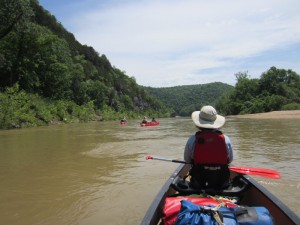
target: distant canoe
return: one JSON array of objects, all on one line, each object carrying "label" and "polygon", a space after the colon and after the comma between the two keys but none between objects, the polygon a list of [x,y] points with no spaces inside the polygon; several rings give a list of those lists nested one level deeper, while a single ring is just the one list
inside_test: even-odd
[{"label": "distant canoe", "polygon": [[129,123],[126,121],[120,121],[120,124],[123,125],[127,125]]},{"label": "distant canoe", "polygon": [[159,125],[159,121],[158,120],[155,122],[141,123],[139,124],[143,127],[146,126],[158,126]]}]

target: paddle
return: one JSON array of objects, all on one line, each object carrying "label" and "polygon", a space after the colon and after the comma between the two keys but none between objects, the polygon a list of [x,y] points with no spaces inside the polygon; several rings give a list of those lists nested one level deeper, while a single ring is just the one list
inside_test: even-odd
[{"label": "paddle", "polygon": [[[279,179],[281,176],[277,171],[268,169],[261,168],[257,168],[241,166],[229,166],[229,169],[232,171],[243,174],[250,175],[258,176],[275,179]],[[178,163],[182,163],[187,164],[185,161],[170,159],[158,157],[148,156],[146,156],[146,160],[151,159],[157,160],[168,161]]]},{"label": "paddle", "polygon": [[158,157],[146,156],[146,160],[151,159],[160,160],[164,161],[168,161],[178,163],[182,163],[186,164],[186,162],[184,161],[171,159],[163,158]]},{"label": "paddle", "polygon": [[281,176],[277,171],[269,169],[261,168],[254,167],[256,168],[251,167],[239,166],[240,167],[235,166],[231,166],[228,168],[232,171],[234,171],[243,174],[251,175],[260,176],[268,178],[278,179],[282,177]]}]

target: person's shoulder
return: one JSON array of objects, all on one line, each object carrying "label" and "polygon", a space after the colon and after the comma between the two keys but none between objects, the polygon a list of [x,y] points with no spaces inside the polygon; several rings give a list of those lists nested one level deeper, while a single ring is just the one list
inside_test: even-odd
[{"label": "person's shoulder", "polygon": [[196,136],[194,133],[193,135],[192,135],[188,138],[188,142],[189,141],[195,140]]},{"label": "person's shoulder", "polygon": [[230,139],[228,135],[223,134],[226,141],[229,142],[230,142]]}]

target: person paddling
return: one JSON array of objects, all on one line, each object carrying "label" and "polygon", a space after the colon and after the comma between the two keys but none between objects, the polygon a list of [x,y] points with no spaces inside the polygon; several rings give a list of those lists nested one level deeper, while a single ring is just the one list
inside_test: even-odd
[{"label": "person paddling", "polygon": [[146,117],[145,116],[141,123],[143,124],[147,124],[148,122]]},{"label": "person paddling", "polygon": [[191,186],[195,188],[209,188],[222,189],[229,185],[229,178],[230,172],[228,166],[228,164],[232,162],[233,158],[232,148],[230,138],[222,133],[219,129],[225,125],[225,117],[218,115],[216,111],[213,107],[208,105],[209,106],[203,106],[200,111],[194,111],[191,116],[192,119],[198,130],[195,134],[189,137],[184,150],[184,159],[187,163],[191,163],[192,167],[190,171],[191,181]]}]

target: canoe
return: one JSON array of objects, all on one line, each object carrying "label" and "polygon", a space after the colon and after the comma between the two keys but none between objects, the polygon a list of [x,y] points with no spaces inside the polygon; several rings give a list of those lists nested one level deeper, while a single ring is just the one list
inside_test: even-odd
[{"label": "canoe", "polygon": [[158,126],[159,125],[159,121],[154,122],[142,123],[139,124],[143,127],[146,126]]},{"label": "canoe", "polygon": [[148,209],[140,225],[164,225],[162,218],[163,216],[163,209],[166,199],[173,195],[187,196],[191,194],[198,194],[206,192],[212,196],[233,196],[239,199],[238,205],[249,206],[249,207],[260,206],[267,208],[274,221],[274,224],[281,225],[300,224],[300,218],[275,196],[248,175],[243,175],[233,171],[230,171],[232,180],[238,180],[239,184],[235,185],[232,189],[226,190],[195,190],[178,184],[182,183],[184,178],[190,169],[190,165],[186,164],[180,164],[180,165],[166,182],[157,195]]}]

